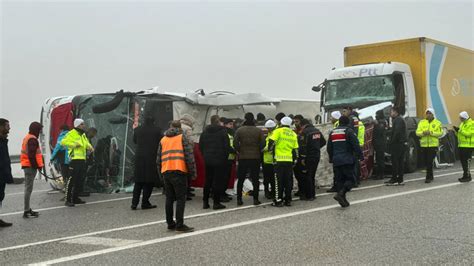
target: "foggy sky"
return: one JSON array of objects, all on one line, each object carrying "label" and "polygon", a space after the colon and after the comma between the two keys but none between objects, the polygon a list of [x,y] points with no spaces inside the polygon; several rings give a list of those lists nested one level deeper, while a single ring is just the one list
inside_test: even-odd
[{"label": "foggy sky", "polygon": [[291,2],[191,3],[89,1],[85,2],[3,2],[1,6],[1,63],[0,116],[11,120],[10,153],[18,155],[21,141],[31,121],[38,120],[42,103],[48,97],[96,92],[113,92],[119,89],[136,91],[158,86],[164,91],[186,92],[202,88],[206,91],[223,90],[238,92],[258,92],[274,97],[315,99],[316,95],[309,89],[314,85],[320,83],[331,68],[343,66],[343,47],[351,45],[424,36],[474,50],[472,1],[400,2],[315,2],[297,3]]}]

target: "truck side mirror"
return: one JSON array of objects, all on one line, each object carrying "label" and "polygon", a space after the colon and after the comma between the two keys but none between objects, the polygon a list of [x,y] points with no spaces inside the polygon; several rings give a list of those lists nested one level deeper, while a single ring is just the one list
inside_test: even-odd
[{"label": "truck side mirror", "polygon": [[316,92],[320,92],[322,88],[321,87],[319,84],[318,86],[314,86],[313,85],[312,90]]}]

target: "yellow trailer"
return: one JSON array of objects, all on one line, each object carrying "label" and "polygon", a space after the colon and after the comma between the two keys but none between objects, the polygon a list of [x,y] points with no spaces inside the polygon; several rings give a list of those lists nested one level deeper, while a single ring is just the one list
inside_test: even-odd
[{"label": "yellow trailer", "polygon": [[344,63],[346,67],[365,64],[376,63],[399,62],[410,66],[416,100],[416,113],[418,117],[422,117],[426,108],[433,107],[439,120],[445,124],[458,124],[458,114],[462,111],[466,111],[474,116],[474,51],[427,38],[426,37],[409,39],[346,47],[344,51]]}]

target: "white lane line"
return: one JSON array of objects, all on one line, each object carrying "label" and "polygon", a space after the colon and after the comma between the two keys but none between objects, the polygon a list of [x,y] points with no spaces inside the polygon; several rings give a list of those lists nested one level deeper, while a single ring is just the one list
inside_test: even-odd
[{"label": "white lane line", "polygon": [[[82,205],[92,205],[96,204],[112,202],[126,200],[132,199],[132,197],[120,197],[122,198],[117,198],[105,200],[96,201],[88,202],[85,204]],[[57,206],[39,209],[35,209],[35,211],[41,212],[42,211],[46,211],[59,209],[66,208],[70,208],[63,205],[61,206]],[[8,216],[15,215],[23,214],[23,211],[19,211],[17,212],[13,212],[0,214],[0,217],[4,216]],[[153,196],[158,195],[162,195],[162,193],[155,193],[151,195]],[[77,204],[76,207],[78,206]]]},{"label": "white lane line", "polygon": [[71,239],[66,241],[60,242],[63,243],[69,244],[90,245],[95,245],[111,247],[117,247],[129,245],[141,242],[140,240],[136,240],[120,239],[115,238],[93,237],[83,237],[81,238]]},{"label": "white lane line", "polygon": [[[24,244],[8,247],[0,248],[0,252],[24,248],[39,245],[61,241],[77,238],[98,235],[127,230],[160,224],[165,223],[167,220],[161,220],[157,221],[133,225],[98,231],[82,234],[62,237],[54,239],[46,240]],[[217,211],[213,211],[186,216],[185,215],[185,219],[199,218],[202,217],[230,212],[243,210],[268,205],[269,205],[273,202],[262,203],[262,204],[258,206],[251,205],[240,207],[230,208],[222,210]],[[363,187],[353,189],[358,191],[368,189],[386,186],[383,184],[376,185]],[[436,178],[439,177],[453,175],[462,172],[453,172],[455,173],[446,174],[435,176]],[[333,195],[333,193],[324,193],[318,194],[318,198],[320,196]],[[422,180],[426,178],[416,178],[418,179],[408,180],[405,182],[410,182]]]},{"label": "white lane line", "polygon": [[[22,195],[24,194],[24,191],[22,192],[9,193],[5,194],[6,198],[7,196]],[[34,193],[47,192],[51,192],[50,193],[54,191],[51,189],[47,189],[49,190],[38,190],[31,192]]]},{"label": "white lane line", "polygon": [[[241,222],[197,231],[185,234],[179,234],[167,237],[159,238],[132,244],[126,246],[110,248],[96,251],[79,254],[51,260],[30,264],[28,265],[49,265],[82,259],[130,249],[157,244],[178,239],[187,238],[194,236],[236,228],[245,226],[255,224],[287,218],[321,211],[331,209],[340,208],[340,206],[335,204],[333,205],[325,206],[316,208],[284,214]],[[408,195],[423,192],[445,188],[461,185],[461,183],[457,182],[427,188],[419,189],[403,192],[353,201],[351,204],[353,205],[371,202],[390,198]]]}]

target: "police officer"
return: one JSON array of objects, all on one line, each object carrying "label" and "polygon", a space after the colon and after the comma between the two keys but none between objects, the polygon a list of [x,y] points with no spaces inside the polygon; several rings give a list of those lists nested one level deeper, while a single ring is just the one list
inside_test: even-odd
[{"label": "police officer", "polygon": [[376,165],[375,172],[373,179],[380,180],[384,178],[384,173],[385,163],[384,158],[387,142],[387,137],[386,132],[387,126],[387,122],[384,115],[383,110],[376,111],[376,121],[374,126],[373,137],[373,142],[375,153],[375,161]]},{"label": "police officer", "polygon": [[291,196],[293,183],[292,172],[293,164],[297,157],[298,142],[296,133],[290,128],[293,120],[289,117],[283,117],[281,120],[281,126],[275,130],[270,138],[269,143],[270,151],[274,152],[274,156],[276,163],[275,170],[276,174],[275,187],[275,197],[272,205],[278,207],[283,207],[283,192],[284,194],[284,206],[291,206],[292,194]]},{"label": "police officer", "polygon": [[[362,150],[365,142],[364,138],[365,136],[365,128],[364,124],[360,121],[359,116],[357,112],[353,110],[352,106],[348,106],[343,109],[343,113],[342,114],[350,119],[350,126],[354,131],[358,139],[359,144]],[[361,175],[360,166],[360,162],[356,160],[355,167],[355,172],[356,182],[355,187],[358,187],[360,184]]]},{"label": "police officer", "polygon": [[363,155],[355,133],[350,127],[350,119],[346,116],[342,116],[339,120],[339,126],[331,131],[329,137],[327,150],[329,157],[329,161],[334,165],[336,180],[337,194],[333,197],[343,207],[347,207],[351,204],[346,200],[346,193],[351,190],[355,183],[354,174],[355,164],[357,160],[363,160]]},{"label": "police officer", "polygon": [[470,182],[472,179],[470,171],[470,166],[471,162],[472,152],[474,148],[474,122],[467,112],[465,110],[459,114],[461,122],[460,127],[454,127],[458,139],[458,143],[460,158],[463,170],[463,177],[458,179],[461,182]]},{"label": "police officer", "polygon": [[268,200],[274,198],[275,194],[275,183],[274,162],[274,158],[273,154],[269,149],[269,142],[277,123],[270,119],[265,123],[265,127],[267,130],[266,140],[266,144],[263,150],[263,162],[262,167],[264,179],[264,186],[265,196]]},{"label": "police officer", "polygon": [[402,185],[404,180],[403,176],[404,174],[404,166],[405,154],[407,146],[406,125],[405,121],[400,115],[400,110],[395,106],[391,108],[392,125],[392,129],[389,143],[389,147],[391,155],[392,167],[392,176],[390,180],[384,183],[387,185]]},{"label": "police officer", "polygon": [[86,164],[87,152],[93,152],[94,150],[86,136],[85,131],[86,127],[83,119],[74,119],[74,129],[68,132],[60,144],[67,147],[71,161],[70,160],[71,175],[66,186],[66,197],[65,206],[72,207],[76,204],[83,204],[86,202],[79,198],[78,193],[81,180],[83,179],[86,173]]},{"label": "police officer", "polygon": [[299,161],[305,170],[304,181],[305,179],[304,185],[305,183],[304,190],[301,192],[300,199],[312,201],[316,198],[315,190],[316,182],[315,177],[318,166],[320,159],[320,149],[326,145],[326,141],[322,133],[310,123],[307,119],[303,119],[301,122],[302,131],[301,135],[303,136],[302,144],[299,148]]},{"label": "police officer", "polygon": [[426,169],[426,176],[425,183],[431,183],[433,180],[433,162],[437,152],[439,145],[439,139],[442,134],[442,125],[440,121],[434,118],[434,111],[432,108],[428,108],[425,113],[426,118],[420,121],[417,128],[416,133],[417,136],[420,137],[420,143],[422,156]]},{"label": "police officer", "polygon": [[[333,125],[333,128],[337,128],[339,125],[339,119],[342,115],[340,111],[334,111],[331,113],[330,120]],[[328,193],[337,192],[337,190],[335,182],[336,181],[335,174],[336,171],[333,165],[333,171],[334,175],[333,179],[333,183],[332,187],[328,190],[327,191]]]}]

